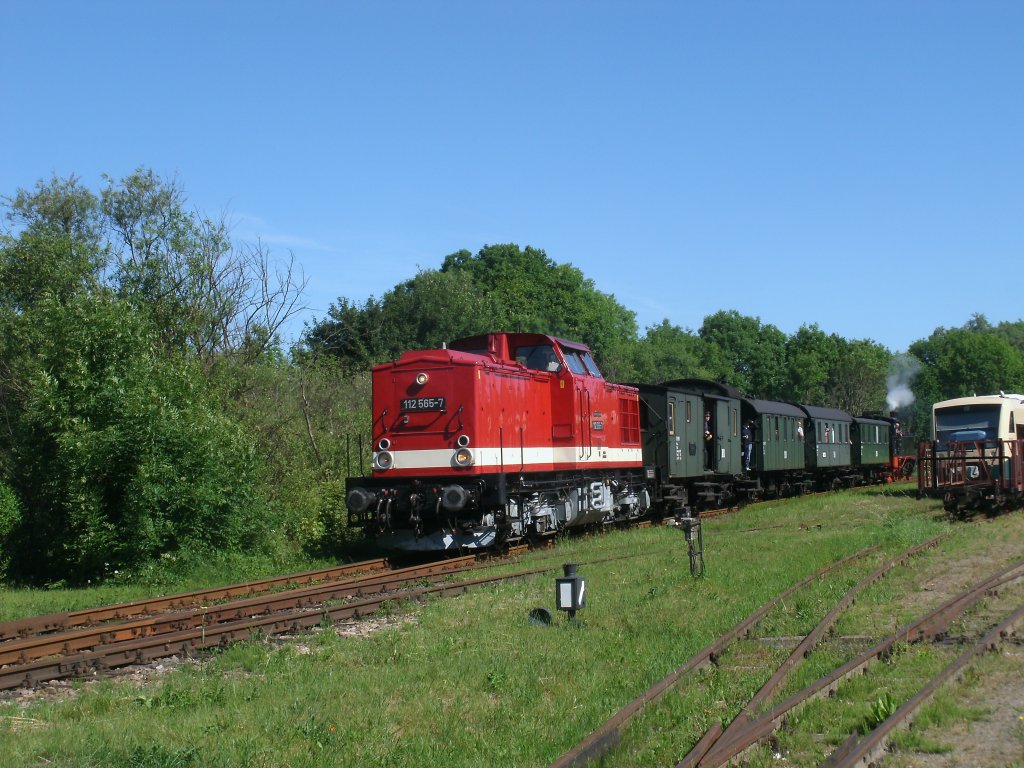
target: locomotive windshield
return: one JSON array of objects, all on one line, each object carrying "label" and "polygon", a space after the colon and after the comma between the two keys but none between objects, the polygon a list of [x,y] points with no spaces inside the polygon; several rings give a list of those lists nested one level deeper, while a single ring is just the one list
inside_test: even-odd
[{"label": "locomotive windshield", "polygon": [[935,409],[935,438],[939,441],[978,441],[993,440],[997,438],[999,429],[1000,405],[978,405],[956,406]]},{"label": "locomotive windshield", "polygon": [[601,375],[589,352],[568,348],[564,345],[560,345],[561,351],[567,362],[568,366],[573,373],[579,375],[588,375],[600,378]]}]

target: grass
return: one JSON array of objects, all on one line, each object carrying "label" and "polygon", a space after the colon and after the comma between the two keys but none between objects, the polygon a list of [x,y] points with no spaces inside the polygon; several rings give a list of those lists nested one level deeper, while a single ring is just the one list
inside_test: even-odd
[{"label": "grass", "polygon": [[[252,642],[237,645],[143,686],[107,681],[87,685],[69,702],[40,701],[27,707],[0,703],[0,765],[83,766],[98,768],[205,766],[544,766],[551,762],[622,707],[771,597],[830,561],[880,542],[886,551],[844,569],[795,596],[766,619],[759,633],[783,637],[806,633],[839,595],[883,558],[946,528],[932,504],[871,490],[751,506],[739,513],[705,522],[706,578],[695,580],[689,576],[684,538],[677,530],[659,527],[566,541],[556,551],[537,551],[495,572],[577,562],[587,583],[587,606],[571,624],[560,614],[549,628],[529,623],[528,614],[535,606],[553,609],[555,572],[478,589],[460,597],[392,607],[391,615],[407,618],[366,637],[343,637],[332,631],[319,631],[296,643]],[[713,720],[730,720],[788,651],[763,643],[744,641],[731,648],[718,666],[695,673],[636,720],[607,766],[669,765],[680,759]],[[807,733],[827,733],[839,740],[871,714],[853,705],[831,726],[808,708]],[[896,699],[901,693],[885,675],[864,675],[852,696],[877,701],[886,690]],[[16,732],[3,728],[4,718],[25,717],[41,725]],[[809,755],[819,745],[809,736],[793,748]],[[870,605],[884,606],[887,586],[879,586]],[[914,660],[918,675],[942,660]],[[841,648],[826,648],[822,657],[843,655]],[[913,585],[912,565],[902,583]]]}]

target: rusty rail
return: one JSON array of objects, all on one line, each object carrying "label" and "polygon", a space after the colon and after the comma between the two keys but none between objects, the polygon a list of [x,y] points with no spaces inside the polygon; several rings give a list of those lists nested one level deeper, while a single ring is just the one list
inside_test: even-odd
[{"label": "rusty rail", "polygon": [[724,731],[718,728],[718,736],[709,740],[710,730],[682,761],[678,762],[675,768],[691,768],[700,764],[712,749],[728,743],[740,736],[756,716],[757,711],[780,687],[798,661],[806,657],[845,610],[852,604],[860,593],[886,575],[889,571],[928,549],[935,547],[946,534],[940,535],[917,545],[883,563],[851,588],[822,619],[817,625],[799,644]]},{"label": "rusty rail", "polygon": [[6,641],[12,638],[64,630],[112,620],[119,620],[166,610],[197,606],[206,603],[268,592],[280,586],[306,584],[333,579],[365,571],[375,571],[389,567],[387,559],[379,558],[360,562],[238,584],[81,610],[48,614],[0,623],[0,641]]},{"label": "rusty rail", "polygon": [[358,578],[290,590],[236,601],[216,606],[204,606],[111,624],[95,625],[66,631],[10,640],[0,645],[0,667],[11,664],[26,663],[52,655],[68,655],[92,649],[99,645],[244,619],[257,614],[292,609],[308,609],[327,601],[380,592],[420,578],[445,577],[475,566],[475,557],[468,556]]},{"label": "rusty rail", "polygon": [[892,733],[908,724],[912,715],[935,694],[940,686],[959,673],[974,657],[987,650],[995,650],[1004,638],[1015,632],[1024,619],[1024,606],[1021,606],[992,629],[975,645],[963,653],[862,740],[856,740],[856,734],[852,734],[843,747],[821,765],[833,768],[853,768],[862,762],[866,763],[878,758],[886,748]]},{"label": "rusty rail", "polygon": [[865,668],[875,660],[889,654],[898,642],[912,642],[941,635],[956,618],[991,591],[1002,585],[1024,577],[1024,559],[982,581],[890,635],[865,652],[801,690],[745,726],[742,732],[726,742],[719,741],[698,764],[703,768],[710,768],[723,765],[770,735],[780,726],[788,713],[813,698],[834,692],[842,681]]},{"label": "rusty rail", "polygon": [[691,671],[705,665],[721,654],[725,647],[755,624],[770,610],[782,600],[831,571],[863,557],[879,548],[875,545],[828,565],[789,588],[764,604],[722,636],[700,651],[687,662],[653,685],[639,697],[630,702],[581,742],[566,752],[552,764],[549,768],[579,768],[599,759],[618,743],[622,728],[647,705],[656,701],[673,688],[680,678]]},{"label": "rusty rail", "polygon": [[394,593],[382,594],[375,597],[313,611],[298,609],[218,624],[117,642],[92,650],[57,658],[48,658],[0,669],[0,689],[30,686],[49,680],[99,673],[115,668],[218,646],[265,635],[306,630],[324,623],[368,616],[389,603],[420,600],[429,595],[446,594],[461,594],[476,586],[553,571],[557,566],[541,568],[472,580],[442,584]]}]

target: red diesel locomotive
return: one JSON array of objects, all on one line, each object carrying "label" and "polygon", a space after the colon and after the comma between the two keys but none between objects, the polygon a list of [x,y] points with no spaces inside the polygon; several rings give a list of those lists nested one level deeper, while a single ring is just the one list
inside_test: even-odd
[{"label": "red diesel locomotive", "polygon": [[642,457],[638,389],[605,381],[585,345],[540,334],[498,333],[461,339],[442,349],[405,352],[398,361],[373,368],[373,476],[348,479],[346,497],[350,523],[376,535],[381,546],[408,550],[429,550],[489,547],[516,540],[552,534],[559,529],[644,516],[651,504]]}]

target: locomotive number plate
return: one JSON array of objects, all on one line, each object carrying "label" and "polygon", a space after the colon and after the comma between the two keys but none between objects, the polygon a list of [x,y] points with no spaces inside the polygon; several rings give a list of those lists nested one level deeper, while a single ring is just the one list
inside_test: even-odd
[{"label": "locomotive number plate", "polygon": [[433,397],[431,398],[405,398],[400,400],[400,407],[401,411],[445,411],[445,397]]}]

